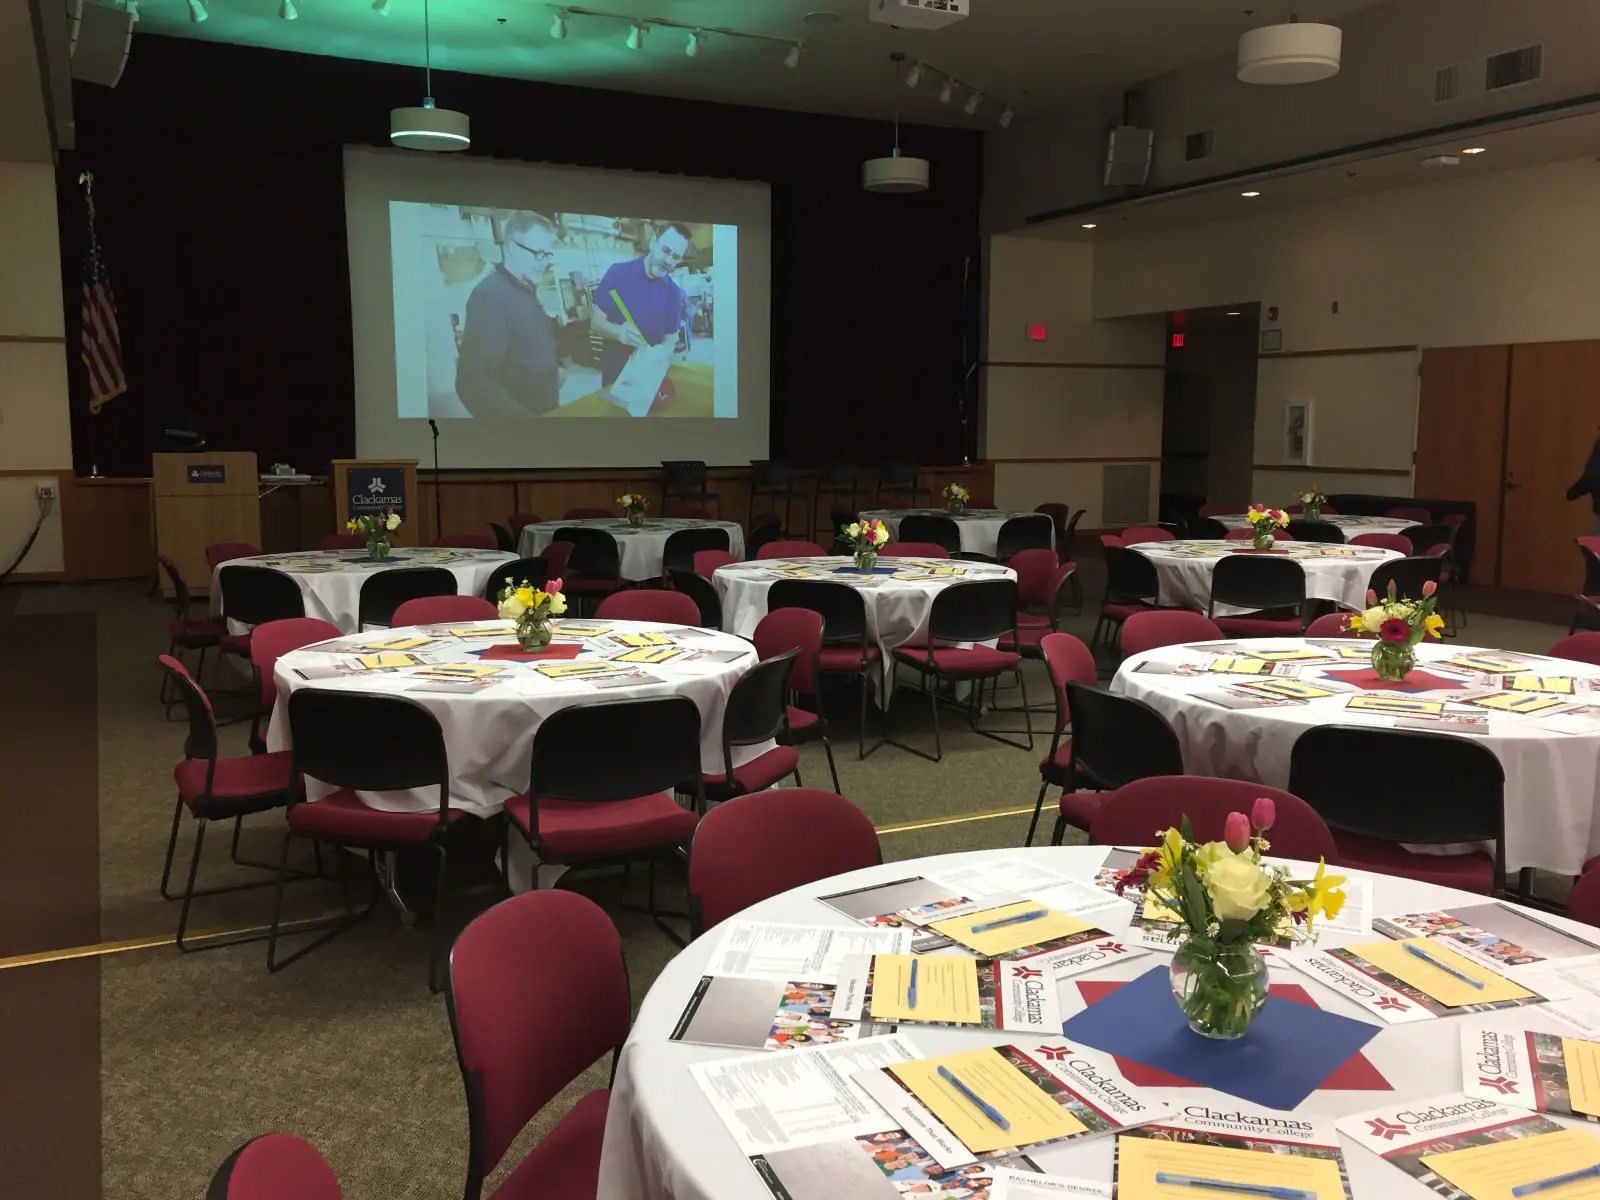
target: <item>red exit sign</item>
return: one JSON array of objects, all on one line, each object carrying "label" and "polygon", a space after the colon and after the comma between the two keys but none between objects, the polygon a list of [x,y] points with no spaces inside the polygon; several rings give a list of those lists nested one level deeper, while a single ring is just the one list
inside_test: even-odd
[{"label": "red exit sign", "polygon": [[1176,332],[1171,335],[1171,348],[1184,348],[1187,334],[1181,332]]},{"label": "red exit sign", "polygon": [[1040,342],[1046,340],[1047,332],[1046,325],[1042,323],[1029,323],[1026,328],[1026,336],[1029,341]]}]

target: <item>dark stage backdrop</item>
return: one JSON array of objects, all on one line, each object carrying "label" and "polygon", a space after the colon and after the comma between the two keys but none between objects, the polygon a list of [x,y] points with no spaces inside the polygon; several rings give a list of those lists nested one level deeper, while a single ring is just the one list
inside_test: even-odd
[{"label": "dark stage backdrop", "polygon": [[[418,102],[422,73],[408,68],[140,34],[119,88],[74,85],[77,151],[63,156],[60,174],[64,288],[70,328],[76,325],[84,225],[78,171],[94,171],[101,241],[119,306],[129,393],[106,406],[96,424],[98,465],[105,474],[145,475],[159,429],[196,420],[216,450],[256,450],[263,467],[277,459],[311,471],[354,451],[350,306],[342,179],[342,145],[386,142],[389,108]],[[885,123],[441,73],[435,94],[472,117],[473,153],[527,161],[761,181],[771,184],[774,256],[772,275],[773,453],[807,466],[831,456],[914,458],[929,463],[956,463],[975,446],[975,421],[965,447],[957,408],[961,331],[977,307],[982,134],[917,126],[904,132],[906,151],[931,159],[933,188],[917,196],[880,196],[861,191],[860,162],[887,152],[892,133]],[[89,421],[81,372],[73,382],[74,462],[88,471]],[[968,290],[961,290],[965,257],[974,264]]]}]

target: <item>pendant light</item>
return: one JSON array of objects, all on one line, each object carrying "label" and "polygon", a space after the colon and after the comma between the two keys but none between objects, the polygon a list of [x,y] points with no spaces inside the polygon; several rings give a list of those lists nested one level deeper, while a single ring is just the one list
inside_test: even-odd
[{"label": "pendant light", "polygon": [[421,106],[391,109],[391,143],[402,148],[427,151],[459,151],[470,146],[470,123],[467,114],[453,110],[436,108],[431,92],[431,33],[427,0],[424,1],[425,69],[425,94]]},{"label": "pendant light", "polygon": [[[929,184],[929,163],[926,159],[901,156],[899,140],[899,115],[897,101],[894,122],[895,143],[891,156],[867,160],[862,164],[863,189],[874,192],[899,193],[927,190]],[[899,83],[900,67],[906,55],[896,52],[890,55]]]}]

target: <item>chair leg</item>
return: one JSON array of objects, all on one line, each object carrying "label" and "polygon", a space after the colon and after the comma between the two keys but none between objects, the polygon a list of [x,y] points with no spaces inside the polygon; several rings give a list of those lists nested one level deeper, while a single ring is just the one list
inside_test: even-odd
[{"label": "chair leg", "polygon": [[[286,831],[281,849],[272,919],[268,937],[267,966],[270,973],[281,970],[349,929],[373,912],[384,891],[377,872],[377,851],[368,851],[368,860],[371,879],[371,893],[367,906],[357,914],[350,911],[346,892],[346,914],[328,921],[296,924],[296,933],[322,931],[321,935],[281,959],[276,958],[277,942],[281,932],[281,914],[284,885],[289,875],[287,867],[290,844],[294,836],[293,831]],[[341,877],[341,891],[345,883]]]},{"label": "chair leg", "polygon": [[830,740],[825,731],[822,735],[822,740],[835,793],[842,794]]},{"label": "chair leg", "polygon": [[437,994],[443,987],[441,965],[447,948],[446,921],[444,912],[448,855],[446,847],[441,843],[437,847],[437,871],[433,918],[433,928],[428,969],[429,993]]},{"label": "chair leg", "polygon": [[1062,844],[1065,829],[1067,822],[1065,814],[1061,814],[1057,819],[1053,828],[1051,840],[1051,845],[1058,846]]},{"label": "chair leg", "polygon": [[1025,846],[1031,846],[1039,821],[1042,812],[1042,808],[1049,785],[1047,780],[1041,784],[1030,824],[1024,844]]},{"label": "chair leg", "polygon": [[[929,688],[935,745],[935,752],[932,761],[937,762],[942,761],[942,747],[939,717],[939,711],[937,684],[933,687]],[[926,684],[926,675],[923,680]]]},{"label": "chair leg", "polygon": [[174,855],[184,806],[181,797],[175,805],[168,845],[159,889],[161,897],[169,901],[178,898],[169,892],[170,872]]},{"label": "chair leg", "polygon": [[186,952],[187,948],[184,943],[184,937],[194,894],[194,888],[207,822],[204,818],[197,820],[197,828],[185,890],[183,894],[176,939],[176,948],[181,952]]}]

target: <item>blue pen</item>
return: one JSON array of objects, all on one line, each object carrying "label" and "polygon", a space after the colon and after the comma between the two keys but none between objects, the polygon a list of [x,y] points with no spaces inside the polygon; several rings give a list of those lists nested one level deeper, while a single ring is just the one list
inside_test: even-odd
[{"label": "blue pen", "polygon": [[1409,953],[1465,983],[1479,990],[1483,990],[1485,986],[1483,982],[1457,969],[1410,942],[1401,943]]},{"label": "blue pen", "polygon": [[1176,1186],[1184,1186],[1207,1190],[1223,1191],[1278,1200],[1316,1200],[1316,1192],[1302,1189],[1269,1185],[1226,1181],[1164,1172],[1158,1172],[1155,1178],[1156,1184]]},{"label": "blue pen", "polygon": [[1600,1163],[1583,1169],[1558,1176],[1535,1181],[1513,1187],[1511,1193],[1515,1198],[1532,1195],[1568,1184],[1600,1176]]},{"label": "blue pen", "polygon": [[1034,920],[1049,915],[1049,909],[1037,909],[993,921],[972,926],[969,932],[976,933],[985,932],[994,929]]},{"label": "blue pen", "polygon": [[986,1117],[1003,1130],[1010,1130],[1010,1122],[995,1108],[983,1100],[942,1064],[938,1069],[938,1074],[960,1092],[968,1101],[981,1110]]},{"label": "blue pen", "polygon": [[917,990],[918,960],[914,958],[911,966],[909,983],[907,991],[907,1006],[914,1009],[917,1005]]}]

